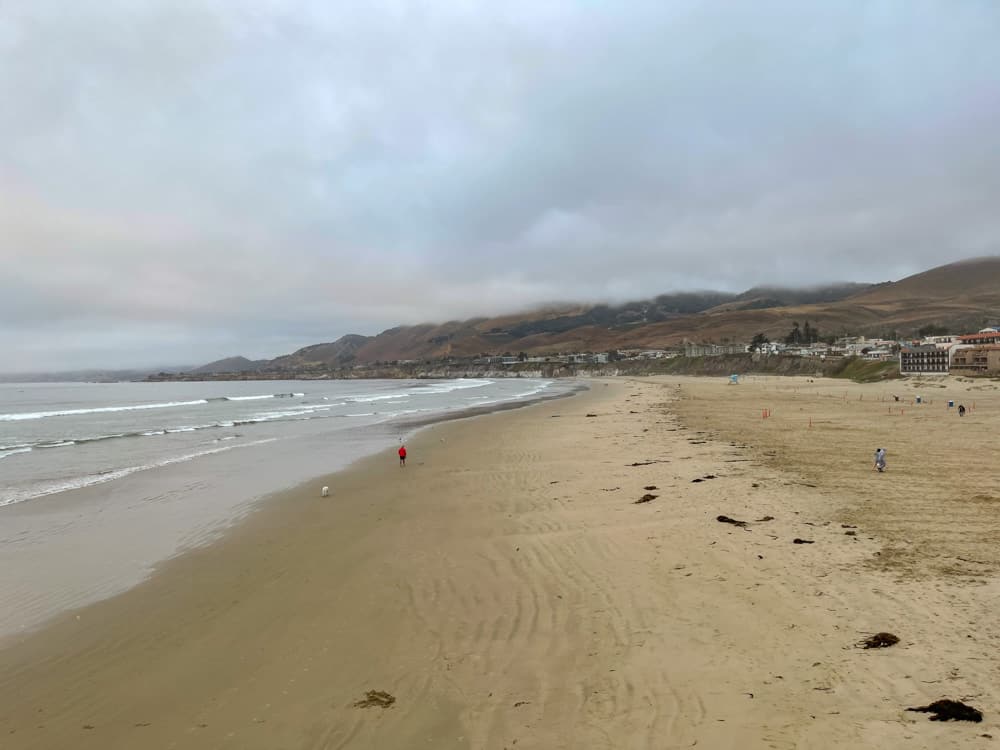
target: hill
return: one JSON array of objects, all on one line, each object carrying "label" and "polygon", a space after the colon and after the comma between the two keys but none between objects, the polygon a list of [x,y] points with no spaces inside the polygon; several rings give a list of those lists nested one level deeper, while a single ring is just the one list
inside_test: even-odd
[{"label": "hill", "polygon": [[658,348],[678,345],[686,341],[723,343],[745,342],[761,331],[774,340],[783,337],[795,323],[808,321],[824,336],[857,334],[909,336],[928,323],[956,330],[972,330],[1000,321],[1000,256],[949,264],[897,281],[874,285],[838,284],[802,289],[756,287],[738,295],[715,292],[698,292],[662,295],[652,299],[617,305],[560,305],[521,314],[391,328],[375,336],[347,335],[333,342],[314,345],[258,365],[261,372],[316,372],[359,364],[408,360],[424,361],[443,358],[524,352],[530,354],[634,348]]},{"label": "hill", "polygon": [[189,371],[196,374],[237,373],[256,371],[269,362],[268,360],[263,360],[253,361],[241,356],[236,356],[215,361]]}]

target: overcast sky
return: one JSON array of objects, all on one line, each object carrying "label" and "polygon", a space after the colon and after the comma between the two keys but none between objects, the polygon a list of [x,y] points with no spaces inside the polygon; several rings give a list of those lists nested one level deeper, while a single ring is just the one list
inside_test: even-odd
[{"label": "overcast sky", "polygon": [[0,371],[197,363],[228,355],[273,356],[351,332],[374,333],[389,326],[507,311],[556,300],[621,300],[686,289],[742,290],[758,283],[800,284],[893,279],[953,260],[1000,252],[1000,8],[994,0],[867,2],[545,1],[423,3],[241,0],[6,0],[0,5],[0,357]]}]

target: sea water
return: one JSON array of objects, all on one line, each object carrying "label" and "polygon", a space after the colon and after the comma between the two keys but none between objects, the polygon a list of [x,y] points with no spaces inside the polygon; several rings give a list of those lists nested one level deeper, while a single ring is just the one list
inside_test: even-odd
[{"label": "sea water", "polygon": [[0,384],[0,636],[32,627],[54,614],[116,593],[144,579],[157,563],[189,547],[210,540],[249,511],[261,497],[343,467],[363,456],[400,443],[419,421],[431,421],[475,409],[491,409],[554,395],[568,387],[542,379],[480,379],[442,380],[270,381],[73,384]]}]

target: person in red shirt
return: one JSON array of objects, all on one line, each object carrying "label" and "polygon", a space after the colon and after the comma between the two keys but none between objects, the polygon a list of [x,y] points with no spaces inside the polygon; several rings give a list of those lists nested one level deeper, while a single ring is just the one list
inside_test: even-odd
[{"label": "person in red shirt", "polygon": [[401,467],[405,467],[407,452],[405,445],[401,445],[398,451],[399,459]]}]

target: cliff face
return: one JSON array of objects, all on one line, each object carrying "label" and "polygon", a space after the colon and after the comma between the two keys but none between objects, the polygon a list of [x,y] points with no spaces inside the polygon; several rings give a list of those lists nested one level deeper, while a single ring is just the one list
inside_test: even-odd
[{"label": "cliff face", "polygon": [[150,380],[247,380],[296,378],[305,379],[387,379],[526,378],[594,377],[664,375],[690,375],[727,377],[734,373],[741,375],[752,374],[795,375],[821,377],[843,377],[865,382],[899,377],[898,362],[869,362],[856,358],[835,358],[824,360],[806,357],[739,354],[724,356],[625,361],[600,365],[545,364],[523,363],[502,367],[487,365],[458,365],[413,363],[398,365],[379,365],[333,369],[311,375],[284,371],[233,373],[208,376],[198,374],[151,376]]}]

